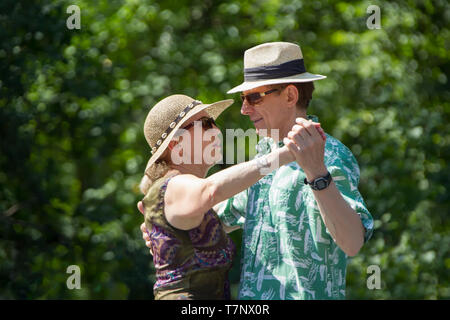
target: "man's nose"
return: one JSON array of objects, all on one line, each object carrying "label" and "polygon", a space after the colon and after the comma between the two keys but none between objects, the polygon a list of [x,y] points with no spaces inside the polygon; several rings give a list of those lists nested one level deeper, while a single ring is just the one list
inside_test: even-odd
[{"label": "man's nose", "polygon": [[251,114],[254,110],[254,108],[250,105],[248,104],[246,100],[245,99],[242,103],[241,110],[241,114],[243,115],[247,115]]}]

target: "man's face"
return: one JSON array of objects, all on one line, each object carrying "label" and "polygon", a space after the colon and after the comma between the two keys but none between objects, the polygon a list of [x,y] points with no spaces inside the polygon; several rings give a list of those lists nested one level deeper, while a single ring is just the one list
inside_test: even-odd
[{"label": "man's face", "polygon": [[242,103],[241,112],[242,115],[247,115],[253,123],[258,135],[262,135],[261,129],[267,129],[267,135],[271,137],[271,130],[275,129],[279,130],[281,129],[286,118],[285,109],[283,101],[283,87],[279,86],[263,86],[242,92],[244,96],[253,93],[262,93],[270,91],[271,89],[280,88],[280,89],[264,96],[252,105],[251,105],[246,98]]}]

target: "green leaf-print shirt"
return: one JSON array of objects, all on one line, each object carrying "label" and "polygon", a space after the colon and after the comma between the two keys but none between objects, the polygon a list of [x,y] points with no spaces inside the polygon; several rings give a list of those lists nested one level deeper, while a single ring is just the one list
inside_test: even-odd
[{"label": "green leaf-print shirt", "polygon": [[[241,272],[239,299],[255,299],[259,300],[272,299],[345,299],[345,293],[347,256],[333,240],[323,222],[311,188],[304,184],[305,173],[296,162],[292,162],[268,174],[251,187],[229,199],[219,210],[219,215],[224,223],[229,226],[238,225],[244,229],[243,234]],[[370,237],[373,230],[373,220],[357,188],[359,180],[359,167],[351,151],[338,140],[327,134],[325,149],[325,163],[343,197],[358,214],[365,229],[365,243]],[[269,138],[262,138],[256,147],[257,151],[256,158],[269,153],[274,146],[273,140]]]}]

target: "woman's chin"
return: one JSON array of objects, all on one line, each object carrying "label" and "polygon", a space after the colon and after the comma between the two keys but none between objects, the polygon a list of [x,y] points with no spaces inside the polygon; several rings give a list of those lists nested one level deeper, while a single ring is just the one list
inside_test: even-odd
[{"label": "woman's chin", "polygon": [[204,155],[203,162],[204,163],[209,165],[212,166],[216,164],[221,162],[223,157],[222,152],[217,149],[216,149],[209,155]]},{"label": "woman's chin", "polygon": [[215,153],[213,157],[214,160],[214,164],[220,163],[221,162],[223,158],[223,154],[222,153],[221,148],[219,148],[215,150]]}]

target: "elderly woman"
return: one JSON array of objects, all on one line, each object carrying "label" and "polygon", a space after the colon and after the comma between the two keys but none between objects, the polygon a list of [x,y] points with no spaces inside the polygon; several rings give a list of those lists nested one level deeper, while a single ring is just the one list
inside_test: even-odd
[{"label": "elderly woman", "polygon": [[[141,190],[145,195],[143,201],[145,220],[145,225],[142,229],[147,232],[156,272],[156,282],[154,286],[154,299],[226,299],[230,297],[228,282],[228,272],[231,267],[235,248],[213,208],[217,204],[248,188],[263,177],[262,169],[275,168],[295,160],[287,147],[277,148],[271,153],[263,157],[235,165],[205,178],[210,167],[221,158],[219,131],[213,122],[234,100],[226,100],[208,104],[204,104],[184,95],[172,95],[157,103],[150,111],[145,122],[144,129],[145,136],[152,150],[152,156],[148,162],[144,177],[141,183]],[[202,134],[198,135],[198,129]]]}]

